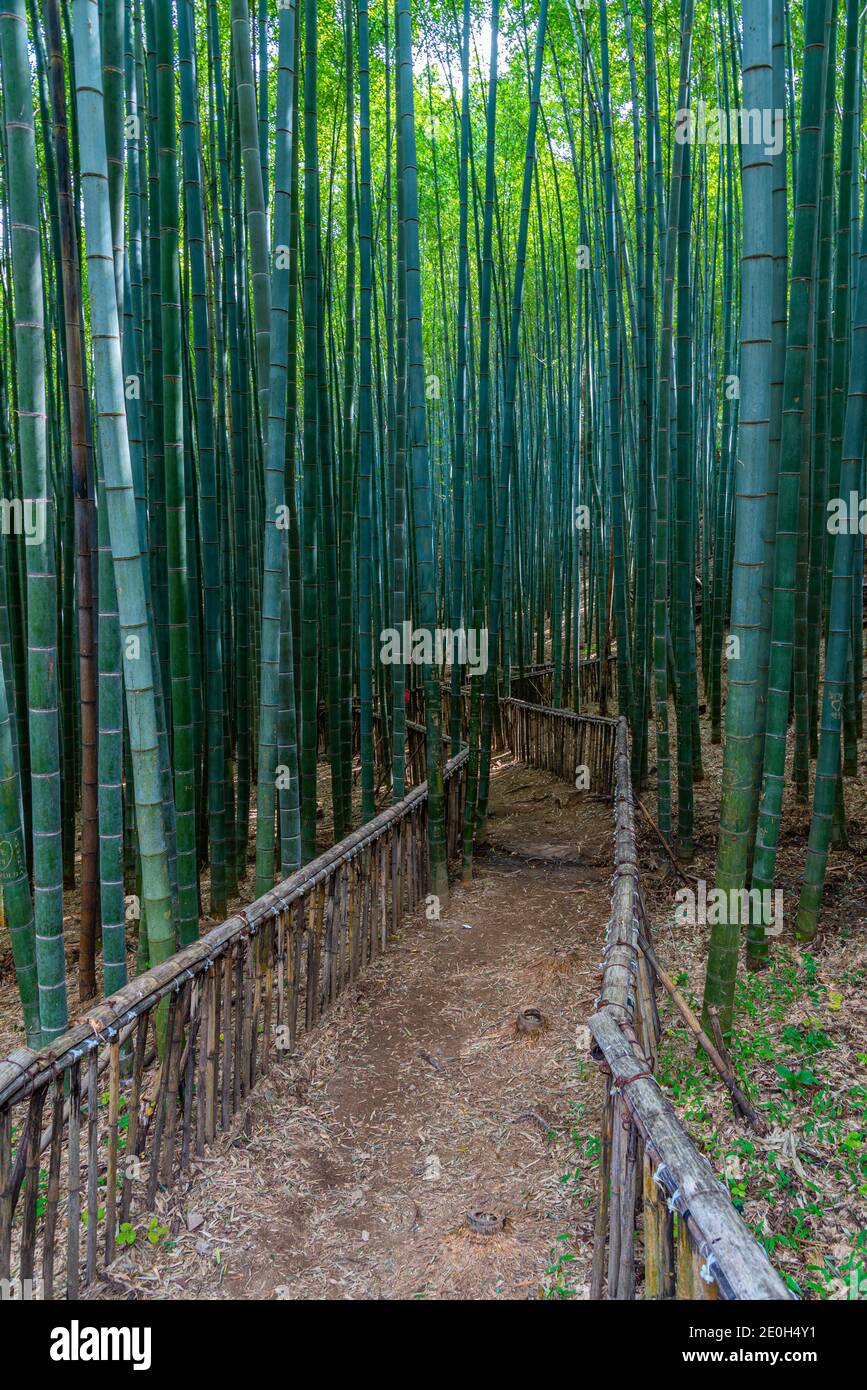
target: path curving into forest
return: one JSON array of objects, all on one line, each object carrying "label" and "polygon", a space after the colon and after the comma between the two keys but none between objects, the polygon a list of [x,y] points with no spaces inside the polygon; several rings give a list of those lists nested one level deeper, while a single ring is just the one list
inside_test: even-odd
[{"label": "path curving into forest", "polygon": [[[94,1294],[111,1298],[534,1298],[563,1278],[580,1293],[592,1250],[592,1207],[574,1199],[575,1134],[598,1133],[599,1086],[594,1067],[576,1056],[576,1029],[593,1009],[604,928],[610,908],[611,830],[609,805],[505,757],[495,772],[486,844],[478,852],[474,883],[455,887],[441,921],[428,921],[423,910],[406,920],[387,954],[375,961],[288,1061],[276,1064],[228,1130],[157,1211],[168,1232],[154,1247],[142,1242],[116,1260]],[[527,1005],[541,1008],[549,1026],[538,1036],[517,1035],[515,1017]],[[490,1211],[506,1223],[495,1235],[476,1235],[465,1225],[468,1212]],[[559,1275],[548,1274],[568,1232],[572,1260]]]}]

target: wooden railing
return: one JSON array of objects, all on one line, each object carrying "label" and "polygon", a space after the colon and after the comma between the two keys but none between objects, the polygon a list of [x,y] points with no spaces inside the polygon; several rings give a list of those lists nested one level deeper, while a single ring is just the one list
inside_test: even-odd
[{"label": "wooden railing", "polygon": [[[496,751],[503,749],[508,743],[501,716],[503,707],[509,698],[551,709],[552,705],[554,666],[549,662],[525,666],[522,671],[516,666],[511,667],[508,697],[502,682],[500,699],[494,713],[492,725],[492,748]],[[617,695],[617,654],[607,657],[604,691],[600,680],[601,666],[598,657],[583,658],[579,668],[580,702],[582,707],[599,705],[603,695],[608,701]],[[413,720],[422,721],[424,717],[424,686],[418,685],[411,690],[407,710]],[[445,735],[450,729],[451,705],[451,686],[447,672],[441,686],[442,727]],[[464,741],[468,739],[471,687],[469,683],[461,686],[461,736]],[[564,709],[571,714],[572,671],[563,665],[561,698]]]},{"label": "wooden railing", "polygon": [[643,1299],[741,1299],[784,1300],[793,1297],[731,1203],[729,1194],[716,1177],[708,1160],[698,1151],[654,1076],[659,1034],[652,970],[639,945],[639,933],[649,942],[650,930],[644,909],[634,828],[634,813],[626,721],[618,721],[615,761],[615,858],[611,915],[606,934],[601,988],[595,1014],[587,1021],[594,1041],[592,1052],[605,1077],[597,1215],[590,1298],[635,1299],[639,1286]]},{"label": "wooden railing", "polygon": [[[225,1129],[276,1053],[291,1051],[301,1031],[309,1031],[366,963],[382,951],[403,913],[413,910],[428,888],[425,783],[233,917],[94,1008],[88,1019],[38,1053],[24,1047],[0,1063],[0,1281],[44,1298],[75,1297],[113,1257],[121,1229],[132,1217],[153,1211],[156,1190],[169,1188],[221,1129]],[[446,839],[450,858],[460,852],[468,754],[465,748],[445,769]]]},{"label": "wooden railing", "polygon": [[[617,696],[617,661],[616,654],[608,657],[604,667],[605,681],[601,679],[603,669],[597,656],[581,659],[578,670],[580,701],[581,706],[599,706]],[[524,667],[523,672],[515,665],[511,671],[511,695],[529,702],[550,706],[553,699],[553,663],[548,662]],[[561,677],[562,681],[561,700],[564,705],[572,705],[572,669],[564,663]]]},{"label": "wooden railing", "polygon": [[[577,785],[582,785],[592,793],[608,796],[612,795],[615,744],[617,735],[617,722],[600,716],[584,715],[510,699],[503,702],[503,721],[506,740],[514,755],[525,763]],[[586,769],[588,779],[581,777],[581,769]]]},{"label": "wooden railing", "polygon": [[[86,1021],[39,1053],[23,1048],[0,1063],[0,1278],[45,1298],[76,1296],[112,1258],[126,1222],[153,1210],[157,1190],[166,1190],[231,1120],[276,1053],[290,1052],[301,1032],[310,1030],[369,960],[382,951],[403,913],[414,909],[428,887],[425,783],[225,923],[97,1006]],[[625,721],[573,714],[506,699],[502,709],[504,731],[517,758],[573,783],[578,766],[589,769],[589,791],[614,796],[615,870],[600,995],[589,1025],[595,1056],[606,1078],[591,1298],[791,1298],[652,1075],[659,1035],[652,972],[637,939],[650,936],[641,894]],[[451,858],[460,852],[468,754],[465,748],[445,769],[447,850]],[[413,725],[411,763],[423,745],[423,728]]]},{"label": "wooden railing", "polygon": [[660,1031],[655,999],[653,970],[639,946],[639,935],[652,942],[644,907],[634,825],[634,811],[626,721],[575,714],[515,700],[503,701],[504,727],[510,748],[518,759],[572,783],[582,764],[589,772],[589,791],[614,795],[614,867],[611,916],[606,931],[600,996],[587,1028],[593,1040],[591,1053],[605,1076],[596,1226],[590,1288],[591,1299],[790,1299],[791,1295],[736,1210],[707,1160],[697,1149],[653,1075]]},{"label": "wooden railing", "polygon": [[[410,791],[426,779],[426,731],[424,725],[414,719],[406,719],[405,724],[404,772],[405,788]],[[378,711],[373,711],[372,716],[375,780],[376,797],[385,789],[391,789],[392,770],[390,749],[383,737],[382,718]],[[356,753],[360,746],[360,709],[356,702],[353,706],[353,749]],[[323,751],[327,751],[327,742],[321,745]],[[444,747],[449,741],[444,738]]]}]

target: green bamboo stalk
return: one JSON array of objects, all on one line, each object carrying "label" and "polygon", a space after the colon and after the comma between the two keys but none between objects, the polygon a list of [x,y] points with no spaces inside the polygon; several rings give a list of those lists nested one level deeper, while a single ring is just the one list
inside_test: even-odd
[{"label": "green bamboo stalk", "polygon": [[316,856],[317,765],[318,723],[317,694],[318,615],[317,518],[320,474],[317,465],[317,447],[319,424],[317,317],[319,262],[317,230],[319,169],[317,89],[318,41],[315,0],[305,0],[304,127],[304,228],[303,311],[304,335],[303,461],[301,676],[301,807],[302,863]]},{"label": "green bamboo stalk", "polygon": [[[271,890],[274,878],[274,838],[277,755],[277,717],[280,693],[279,653],[281,632],[281,592],[288,569],[288,529],[283,523],[285,501],[286,407],[289,359],[290,240],[292,151],[294,137],[292,96],[296,6],[281,9],[278,46],[277,136],[275,170],[274,221],[275,247],[271,287],[270,380],[265,479],[266,492],[264,570],[262,605],[261,672],[257,798],[257,843],[256,896]],[[298,823],[298,773],[295,740],[290,738],[286,752],[290,760],[280,777],[288,779],[289,844],[284,847],[282,863],[300,866],[300,827]],[[295,724],[293,638],[290,621],[282,626],[287,655],[283,680],[291,726]]]},{"label": "green bamboo stalk", "polygon": [[41,1032],[47,1042],[65,1031],[68,1019],[63,926],[60,751],[58,714],[57,587],[55,564],[54,502],[50,490],[46,418],[44,309],[36,146],[26,15],[23,0],[13,0],[0,15],[0,60],[3,77],[12,271],[14,286],[14,335],[17,372],[17,404],[22,493],[22,520],[29,514],[35,523],[26,539],[27,702],[30,752],[35,938]]},{"label": "green bamboo stalk", "polygon": [[[833,562],[823,694],[814,796],[803,881],[795,929],[797,940],[812,941],[817,930],[840,776],[840,751],[847,669],[851,658],[854,566],[856,550],[863,540],[847,524],[833,536]],[[840,475],[840,496],[848,501],[852,494],[858,495],[862,476],[867,396],[867,217],[862,220],[857,293],[853,319],[852,345]]]},{"label": "green bamboo stalk", "polygon": [[28,875],[18,763],[7,696],[7,684],[4,674],[4,652],[0,649],[0,906],[9,934],[28,1045],[34,1048],[40,1046],[41,1034],[33,906]]},{"label": "green bamboo stalk", "polygon": [[178,901],[178,931],[182,946],[198,937],[198,884],[196,836],[194,725],[187,567],[186,485],[184,463],[184,414],[179,237],[180,214],[176,139],[174,55],[174,30],[170,8],[160,4],[155,5],[156,76],[160,245],[160,324],[162,348],[162,433],[166,512],[166,552],[168,576],[168,605]]},{"label": "green bamboo stalk", "polygon": [[204,607],[207,774],[207,800],[210,855],[210,906],[212,917],[222,917],[226,910],[225,806],[225,765],[221,585],[211,348],[208,308],[204,202],[201,178],[201,143],[197,105],[193,15],[190,0],[182,0],[178,13],[179,64],[181,96],[181,137],[186,215],[185,238],[189,250],[193,331],[196,439],[199,474],[200,527]]},{"label": "green bamboo stalk", "polygon": [[[361,152],[359,223],[360,274],[359,465],[359,529],[358,610],[359,646],[360,747],[362,784],[362,819],[366,821],[375,815],[374,780],[372,657],[372,519],[373,425],[371,321],[373,284],[370,123],[369,13],[367,0],[358,0],[359,87]],[[351,320],[350,297],[347,283],[347,341]],[[347,207],[347,236],[352,239],[352,217]],[[352,411],[346,411],[345,428],[350,429]]]},{"label": "green bamboo stalk", "polygon": [[[669,740],[668,694],[669,690],[668,655],[669,636],[668,607],[670,557],[670,484],[672,389],[674,320],[674,289],[680,201],[686,130],[685,126],[675,129],[662,276],[656,441],[656,476],[657,512],[654,559],[654,615],[653,642],[656,727],[658,828],[667,842],[671,837],[671,774]],[[684,120],[689,89],[694,9],[692,0],[685,0],[681,16],[681,41],[678,86],[678,120]],[[600,648],[600,661],[604,661],[604,653]]]},{"label": "green bamboo stalk", "polygon": [[[742,245],[741,391],[731,629],[735,647],[729,669],[719,843],[715,887],[727,895],[743,888],[747,877],[755,788],[753,771],[754,732],[759,696],[759,673],[762,569],[764,562],[764,530],[767,520],[773,284],[773,168],[762,134],[752,129],[742,133],[743,236]],[[742,66],[744,106],[749,110],[770,110],[772,98],[772,33],[770,0],[745,0]],[[704,1013],[717,1006],[724,1030],[730,1028],[740,933],[739,919],[726,911],[720,914],[725,919],[712,926],[704,994]]]},{"label": "green bamboo stalk", "polygon": [[145,558],[141,555],[124,398],[123,375],[115,293],[104,129],[97,0],[73,0],[73,26],[84,221],[94,352],[94,374],[100,444],[102,448],[109,530],[118,604],[142,885],[142,904],[151,964],[157,964],[173,953],[174,941],[167,849],[164,830],[157,719],[145,585]]},{"label": "green bamboo stalk", "polygon": [[48,53],[53,142],[57,160],[58,216],[61,248],[60,273],[63,295],[63,319],[69,415],[75,537],[75,587],[77,615],[82,764],[81,847],[80,980],[81,998],[89,997],[96,990],[91,943],[97,904],[97,756],[93,592],[91,553],[94,524],[92,440],[86,378],[78,237],[74,223],[65,82],[59,7],[57,0],[45,0],[43,8]]},{"label": "green bamboo stalk", "polygon": [[818,202],[819,147],[827,66],[826,0],[809,0],[805,14],[805,46],[801,98],[797,188],[791,263],[778,492],[773,605],[762,786],[754,848],[752,887],[763,891],[773,886],[784,789],[784,775],[792,675],[802,458],[808,433],[805,393],[813,286],[815,273]]},{"label": "green bamboo stalk", "polygon": [[[419,625],[433,639],[437,619],[435,583],[431,486],[425,406],[425,375],[422,324],[421,272],[418,217],[418,192],[410,20],[410,0],[396,0],[396,20],[399,96],[398,107],[401,135],[399,176],[403,186],[407,331],[408,436],[413,497]],[[445,842],[440,692],[432,660],[424,666],[425,716],[426,723],[428,867],[430,891],[444,900],[449,896]]]}]

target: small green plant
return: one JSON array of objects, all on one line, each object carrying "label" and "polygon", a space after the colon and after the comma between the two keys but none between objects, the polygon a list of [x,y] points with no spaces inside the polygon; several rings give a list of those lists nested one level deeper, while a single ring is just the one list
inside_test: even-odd
[{"label": "small green plant", "polygon": [[820,1027],[808,1026],[801,1028],[791,1025],[782,1028],[781,1041],[792,1050],[808,1054],[812,1054],[827,1048],[834,1048],[835,1044],[826,1031]]},{"label": "small green plant", "polygon": [[[562,1244],[552,1254],[552,1262],[545,1272],[546,1278],[540,1286],[540,1296],[546,1300],[571,1300],[581,1295],[581,1290],[569,1281],[570,1267],[575,1261],[575,1255],[565,1251]],[[564,1243],[573,1239],[569,1233],[562,1233],[555,1238],[559,1242]]]},{"label": "small green plant", "polygon": [[806,1091],[808,1087],[821,1085],[821,1078],[808,1066],[801,1067],[798,1071],[794,1071],[781,1063],[774,1068],[786,1087],[801,1092]]},{"label": "small green plant", "polygon": [[160,1225],[156,1217],[152,1217],[149,1222],[147,1232],[147,1238],[150,1244],[157,1246],[168,1234],[168,1226]]}]

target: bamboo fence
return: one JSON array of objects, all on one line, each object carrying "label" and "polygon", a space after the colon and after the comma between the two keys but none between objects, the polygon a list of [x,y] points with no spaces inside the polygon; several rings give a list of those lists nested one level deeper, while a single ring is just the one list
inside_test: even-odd
[{"label": "bamboo fence", "polygon": [[[232,1119],[276,1054],[291,1052],[300,1033],[311,1029],[368,961],[383,951],[402,915],[413,910],[427,890],[427,786],[421,782],[402,799],[237,914],[95,1007],[86,1020],[38,1053],[23,1047],[0,1063],[0,1281],[16,1280],[22,1289],[38,1287],[41,1298],[76,1297],[115,1256],[119,1229],[135,1214],[152,1212],[157,1191],[169,1189]],[[468,756],[466,748],[444,768],[448,856],[460,854]]]},{"label": "bamboo fence", "polygon": [[622,1300],[645,1299],[787,1300],[793,1297],[730,1201],[729,1195],[689,1136],[653,1074],[660,1032],[653,972],[638,944],[639,930],[648,942],[652,938],[641,892],[626,720],[574,714],[512,699],[503,702],[504,729],[513,754],[522,761],[571,782],[580,763],[590,770],[590,790],[614,795],[614,866],[611,915],[606,931],[600,992],[595,1013],[587,1022],[593,1039],[592,1055],[607,1078],[600,1143],[600,1170],[590,1297]]},{"label": "bamboo fence", "polygon": [[589,775],[589,790],[593,793],[610,797],[613,790],[614,755],[618,727],[616,721],[600,716],[577,714],[513,699],[503,701],[503,718],[506,740],[515,756],[529,765],[552,774],[563,780],[575,783],[578,770],[585,767]]},{"label": "bamboo fence", "polygon": [[651,940],[643,903],[634,827],[634,809],[625,719],[617,722],[614,798],[615,838],[612,910],[606,933],[601,986],[595,1014],[587,1021],[593,1040],[592,1054],[606,1079],[601,1136],[598,1202],[590,1298],[633,1300],[640,1284],[643,1299],[787,1300],[793,1297],[733,1205],[706,1157],[697,1150],[653,1074],[659,1035],[652,971],[638,944],[638,933]]},{"label": "bamboo fence", "polygon": [[[606,702],[617,695],[617,654],[608,657],[603,669],[597,656],[582,659],[578,671],[580,702],[582,706],[598,706],[604,716]],[[511,675],[510,692],[513,697],[550,707],[553,699],[554,675],[554,664],[549,662],[525,666],[522,670],[513,667]],[[561,698],[565,704],[572,701],[572,670],[564,664],[561,674],[562,687]],[[604,684],[601,678],[603,670],[605,675]]]},{"label": "bamboo fence", "polygon": [[[38,1288],[41,1298],[76,1297],[113,1258],[121,1225],[153,1210],[157,1190],[168,1190],[232,1119],[276,1055],[291,1052],[301,1032],[310,1031],[366,963],[384,950],[402,915],[413,910],[427,891],[426,783],[420,782],[403,798],[252,904],[94,1008],[86,1021],[38,1053],[23,1047],[0,1063],[0,1280]],[[614,879],[597,1010],[588,1022],[606,1084],[591,1297],[664,1299],[792,1297],[681,1124],[653,1074],[659,1030],[651,969],[638,946],[639,929],[649,939],[641,892],[625,720],[579,715],[511,699],[502,701],[503,734],[517,759],[571,782],[579,765],[589,768],[591,791],[614,798]],[[448,857],[461,850],[468,755],[466,747],[444,767]],[[416,779],[424,756],[424,727],[408,720],[408,759]]]}]

